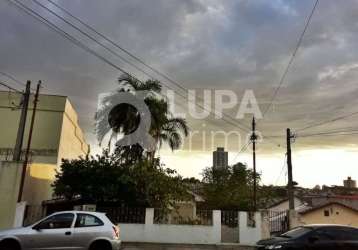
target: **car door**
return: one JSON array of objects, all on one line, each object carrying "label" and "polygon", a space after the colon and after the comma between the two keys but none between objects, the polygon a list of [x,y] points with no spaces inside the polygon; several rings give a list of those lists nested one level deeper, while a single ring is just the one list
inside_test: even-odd
[{"label": "car door", "polygon": [[76,221],[74,227],[74,240],[73,242],[75,249],[87,249],[88,245],[97,237],[106,236],[102,233],[104,233],[103,228],[104,224],[102,220],[95,216],[90,214],[84,213],[77,213],[76,216]]},{"label": "car door", "polygon": [[336,247],[336,242],[332,236],[328,233],[326,229],[317,229],[308,235],[307,242],[307,249],[312,250],[338,250]]},{"label": "car door", "polygon": [[358,248],[358,230],[356,229],[345,227],[337,227],[332,230],[332,234],[334,234],[336,238],[337,242],[337,250],[357,250]]},{"label": "car door", "polygon": [[72,249],[73,229],[74,219],[75,217],[73,213],[61,213],[49,217],[33,227],[33,233],[30,239],[27,244],[27,249],[36,250],[71,249]]},{"label": "car door", "polygon": [[345,245],[344,245],[347,250],[354,250],[358,249],[358,229],[353,228],[349,228],[351,229],[347,230],[347,235],[345,243]]}]

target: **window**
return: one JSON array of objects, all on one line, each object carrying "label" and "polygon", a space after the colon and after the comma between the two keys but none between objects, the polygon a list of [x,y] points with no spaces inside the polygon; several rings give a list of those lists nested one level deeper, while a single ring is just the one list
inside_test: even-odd
[{"label": "window", "polygon": [[327,217],[329,216],[329,210],[324,210],[324,216]]},{"label": "window", "polygon": [[315,231],[310,236],[316,237],[319,241],[331,241],[335,239],[328,233],[327,234],[327,230],[321,229],[319,229]]},{"label": "window", "polygon": [[348,238],[353,238],[354,232],[354,228],[351,232],[349,228],[341,227],[326,227],[316,230],[315,232],[320,239],[325,240],[331,240],[338,241],[351,240]]},{"label": "window", "polygon": [[291,230],[281,235],[288,238],[298,238],[312,231],[312,228],[308,227],[298,227],[296,228]]},{"label": "window", "polygon": [[74,214],[70,213],[66,213],[62,214],[58,214],[50,217],[39,223],[36,227],[40,229],[56,229],[67,228],[71,228],[74,217]]},{"label": "window", "polygon": [[76,228],[85,227],[90,227],[101,226],[105,224],[100,220],[100,219],[95,216],[88,214],[77,214],[77,217],[75,225]]},{"label": "window", "polygon": [[358,229],[353,229],[354,228],[350,229],[347,229],[346,232],[346,239],[350,241],[358,241]]}]

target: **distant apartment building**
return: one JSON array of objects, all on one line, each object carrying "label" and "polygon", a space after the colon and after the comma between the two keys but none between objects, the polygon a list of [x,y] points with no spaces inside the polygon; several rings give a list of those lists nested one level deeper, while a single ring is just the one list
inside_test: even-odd
[{"label": "distant apartment building", "polygon": [[355,180],[354,180],[350,177],[348,177],[347,180],[344,180],[344,187],[347,188],[352,188],[350,189],[354,188],[357,188],[357,185]]},{"label": "distant apartment building", "polygon": [[[27,205],[32,206],[40,206],[43,201],[53,198],[53,189],[51,186],[54,180],[56,172],[59,168],[62,158],[72,159],[89,154],[89,146],[86,142],[82,131],[79,125],[77,113],[66,96],[46,95],[40,95],[35,120],[31,146],[31,155],[29,164],[27,170],[22,200],[26,201]],[[21,94],[17,94],[0,91],[0,117],[2,117],[0,124],[0,182],[1,187],[0,194],[0,227],[2,216],[6,213],[2,210],[11,205],[11,201],[17,198],[16,187],[10,193],[8,187],[17,186],[21,170],[7,167],[12,161],[13,151],[16,139],[21,110],[17,107],[21,100]],[[30,100],[23,146],[23,152],[27,145],[30,124],[33,108],[33,95]]]},{"label": "distant apartment building", "polygon": [[218,147],[216,151],[213,152],[213,168],[227,168],[228,166],[228,152],[225,151],[223,147]]},{"label": "distant apartment building", "polygon": [[357,185],[355,180],[354,180],[350,177],[349,177],[345,180],[343,180],[343,186],[330,186],[323,185],[322,188],[321,193],[324,193],[328,195],[358,195],[358,190]]}]

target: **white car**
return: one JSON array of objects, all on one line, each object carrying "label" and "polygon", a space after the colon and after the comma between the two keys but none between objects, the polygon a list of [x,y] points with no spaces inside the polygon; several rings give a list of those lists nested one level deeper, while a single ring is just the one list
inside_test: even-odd
[{"label": "white car", "polygon": [[119,232],[119,227],[115,225],[109,220],[105,214],[96,212],[74,211],[67,211],[55,213],[30,226],[21,228],[12,229],[4,231],[0,231],[0,250],[48,250],[59,249],[64,250],[68,249],[75,250],[118,250],[121,244]]}]

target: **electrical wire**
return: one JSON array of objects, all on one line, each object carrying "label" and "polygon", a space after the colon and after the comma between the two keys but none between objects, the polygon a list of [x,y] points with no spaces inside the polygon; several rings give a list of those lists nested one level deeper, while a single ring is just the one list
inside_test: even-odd
[{"label": "electrical wire", "polygon": [[297,132],[303,131],[308,129],[320,126],[337,121],[345,119],[353,116],[358,115],[358,111],[345,115],[336,117],[337,118],[330,119],[316,123],[309,125],[300,129],[294,130]]},{"label": "electrical wire", "polygon": [[[9,2],[14,4],[17,7],[24,11],[31,16],[35,18],[59,34],[78,46],[95,56],[113,67],[122,72],[126,74],[131,75],[122,68],[116,65],[88,47],[80,41],[45,18],[25,5],[16,0],[8,0]],[[225,121],[236,127],[238,127],[239,126],[235,123],[234,123],[229,120],[223,119]],[[196,104],[200,107],[205,110],[205,107],[201,107],[203,106]],[[240,128],[244,131],[246,129]],[[136,79],[141,82],[140,80],[134,77]],[[13,3],[16,2],[17,4]],[[184,98],[186,98],[185,95]]]},{"label": "electrical wire", "polygon": [[[82,20],[74,15],[72,13],[56,3],[50,0],[46,0],[50,3],[71,17],[103,39],[122,51],[140,63],[170,82],[180,89],[186,92],[188,91],[183,85],[183,84],[178,82],[178,81],[173,80],[171,77],[157,69],[153,67],[140,58],[118,44],[118,42],[115,42],[107,36],[102,33],[98,31],[92,26]],[[227,114],[223,112],[223,115],[230,118],[230,119],[235,120],[232,116]],[[242,126],[249,130],[250,130],[250,128],[243,124],[239,124]],[[203,98],[198,97],[197,98],[203,102]],[[37,0],[33,0],[33,1],[38,2]]]},{"label": "electrical wire", "polygon": [[[108,51],[120,58],[122,60],[134,67],[141,72],[152,78],[155,78],[147,72],[138,67],[105,45],[89,35],[89,34],[83,31],[79,28],[66,20],[50,9],[40,3],[36,0],[33,0],[34,2],[54,15],[58,18],[60,19],[90,39],[106,49]],[[225,119],[222,119],[225,121],[238,128],[247,132],[250,131],[245,128],[241,127],[244,125],[238,125],[237,122],[232,122]],[[206,108],[199,104],[195,103],[197,106],[204,110],[208,111]],[[177,93],[178,95],[187,100],[187,97],[179,93]],[[174,90],[164,83],[163,84],[168,88]],[[44,19],[51,23],[51,22],[47,20],[48,19],[41,17]],[[125,73],[130,75],[127,71]],[[59,29],[56,25],[52,23],[55,26]],[[17,2],[19,1],[14,0]],[[38,12],[37,15],[39,15]],[[209,112],[211,112],[210,109]]]},{"label": "electrical wire", "polygon": [[303,40],[305,34],[308,28],[312,18],[315,12],[317,6],[319,2],[319,0],[316,0],[314,5],[308,18],[304,27],[303,31],[300,36],[295,48],[287,65],[280,79],[279,83],[272,96],[268,106],[267,107],[263,113],[263,118],[269,110],[277,96],[278,93],[283,84],[286,77],[293,62],[298,50],[300,47]]},{"label": "electrical wire", "polygon": [[0,72],[0,74],[8,78],[13,81],[19,85],[24,86],[26,86],[26,84],[20,81],[13,76],[9,74],[4,72]]},{"label": "electrical wire", "polygon": [[115,51],[110,48],[103,43],[94,38],[87,33],[82,30],[75,25],[59,15],[55,12],[49,8],[39,2],[40,1],[35,0],[31,0],[34,2],[38,5],[52,14],[82,34],[88,38],[102,47],[106,49],[106,50],[114,55],[119,58],[126,63],[130,65],[136,69],[150,78],[154,79],[154,77],[150,74],[142,69],[136,65],[119,54]]},{"label": "electrical wire", "polygon": [[[126,71],[122,68],[108,60],[104,57],[100,55],[96,52],[77,39],[75,38],[67,32],[57,26],[53,23],[42,16],[25,5],[16,0],[8,0],[9,2],[13,4],[17,7],[24,11],[29,15],[33,17],[50,28],[76,45],[93,55],[105,62],[116,69],[126,74],[131,75]],[[229,120],[223,119],[225,121],[230,124],[243,130],[246,130],[246,132],[250,132],[247,129],[240,127],[235,123],[234,123]],[[200,107],[204,110],[206,109],[200,105],[199,106],[196,102],[196,105]],[[136,79],[140,82],[141,82],[139,79],[134,77]],[[90,38],[90,36],[86,33],[87,34],[86,36]],[[96,40],[92,38],[91,40],[96,41]],[[84,31],[80,33],[85,34]],[[102,46],[104,44],[98,43]],[[277,145],[276,141],[275,143],[274,141],[275,145]],[[59,17],[58,15],[55,16]],[[170,88],[169,86],[166,87]],[[185,95],[184,98],[186,99]],[[111,52],[113,52],[112,49]],[[108,46],[107,49],[108,51]]]},{"label": "electrical wire", "polygon": [[304,134],[300,135],[301,134],[296,135],[297,138],[307,137],[318,136],[334,136],[347,135],[351,135],[356,134],[358,133],[358,129],[354,129],[356,130],[337,131],[329,132],[324,132],[308,134]]},{"label": "electrical wire", "polygon": [[0,85],[4,86],[4,87],[8,88],[8,89],[18,93],[21,93],[22,95],[23,92],[13,87],[8,84],[3,82],[4,81],[0,81]]},{"label": "electrical wire", "polygon": [[[88,47],[83,43],[77,39],[48,20],[42,16],[25,5],[16,0],[8,0],[9,2],[13,4],[18,8],[25,12],[47,26],[51,29],[67,39],[71,42],[83,49],[89,53],[95,56],[106,63],[118,70],[133,77],[132,75],[130,74],[122,68],[113,63],[102,56],[100,55],[96,52]],[[222,119],[234,126],[236,127],[238,126],[234,123],[228,120]],[[140,82],[143,82],[136,78],[134,77],[136,79]]]},{"label": "electrical wire", "polygon": [[[26,86],[26,84],[19,80],[15,77],[12,75],[8,73],[2,72],[0,72],[1,75],[5,76],[19,85],[27,87]],[[48,88],[46,87],[42,85],[41,84],[41,88],[46,89]],[[37,89],[32,87],[30,88],[35,91]]]},{"label": "electrical wire", "polygon": [[239,151],[235,156],[233,160],[233,162],[235,162],[238,156],[242,153],[246,151],[248,147],[251,143],[251,141],[248,141]]},{"label": "electrical wire", "polygon": [[281,178],[283,173],[284,173],[284,171],[287,167],[287,154],[286,152],[284,159],[284,163],[279,175],[276,180],[275,183],[274,187],[275,185],[276,187],[278,183]]},{"label": "electrical wire", "polygon": [[[164,73],[151,66],[147,63],[112,40],[106,36],[102,33],[98,32],[95,28],[74,15],[70,12],[64,8],[54,2],[50,0],[46,0],[50,3],[71,17],[103,39],[122,51],[142,64],[148,68],[173,84],[179,88],[187,93],[189,91],[182,85],[184,84],[179,83]],[[90,39],[105,48],[112,53],[141,72],[150,77],[155,78],[150,74],[148,72],[144,71],[136,65],[124,58],[120,55],[109,48],[83,31],[72,23],[68,21],[47,7],[42,4],[37,0],[32,0],[43,8],[44,8],[51,13]],[[232,125],[246,132],[250,132],[251,128],[244,124],[238,123],[234,117],[223,112],[223,116],[235,121],[235,123],[229,122],[224,118],[223,120]],[[193,103],[197,106],[203,110],[211,112],[211,111],[206,109],[206,107],[196,103]],[[280,146],[280,144],[271,140],[269,140],[273,143],[278,146]],[[188,100],[186,97],[177,93],[180,96],[186,100]],[[204,102],[202,98],[196,97],[202,102]],[[171,89],[170,87],[166,85],[167,88]],[[263,138],[268,139],[264,135]]]}]

